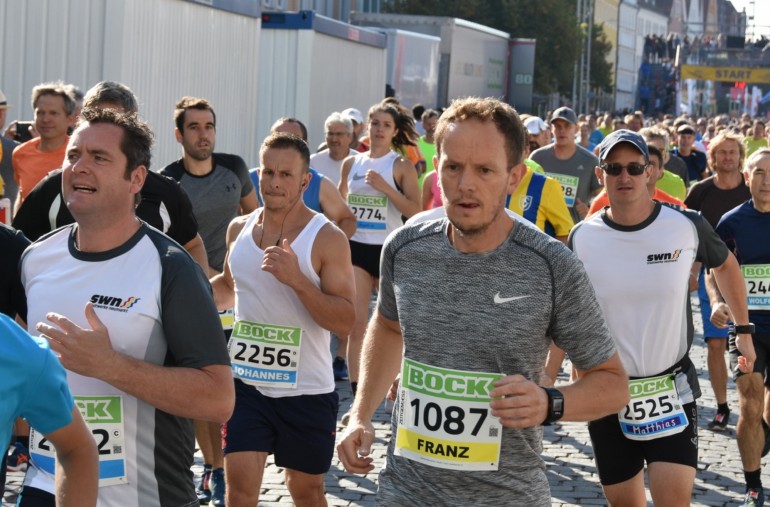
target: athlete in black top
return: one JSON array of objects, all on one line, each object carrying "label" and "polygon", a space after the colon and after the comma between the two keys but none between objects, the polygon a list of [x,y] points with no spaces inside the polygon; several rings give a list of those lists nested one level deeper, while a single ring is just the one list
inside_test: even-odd
[{"label": "athlete in black top", "polygon": [[[136,210],[136,215],[145,222],[166,234],[181,245],[200,263],[200,255],[206,255],[198,232],[198,224],[193,214],[190,200],[179,184],[171,178],[159,174],[149,170],[141,194],[141,200]],[[13,227],[22,231],[32,241],[53,230],[75,222],[61,196],[62,181],[61,170],[56,170],[48,174],[29,194],[13,219]]]}]

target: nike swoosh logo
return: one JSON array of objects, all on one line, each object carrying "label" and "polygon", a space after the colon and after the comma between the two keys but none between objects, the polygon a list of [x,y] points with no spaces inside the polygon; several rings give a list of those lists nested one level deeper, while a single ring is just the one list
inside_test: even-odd
[{"label": "nike swoosh logo", "polygon": [[352,179],[355,181],[360,180],[365,178],[365,175],[361,175],[355,174],[357,175],[353,175]]},{"label": "nike swoosh logo", "polygon": [[505,297],[501,297],[499,291],[494,297],[494,303],[499,304],[505,303],[513,301],[531,297],[530,295],[517,296],[504,298]]}]

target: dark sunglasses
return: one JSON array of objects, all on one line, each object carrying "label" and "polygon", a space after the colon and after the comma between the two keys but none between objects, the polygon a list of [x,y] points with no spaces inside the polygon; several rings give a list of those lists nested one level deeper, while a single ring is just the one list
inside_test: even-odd
[{"label": "dark sunglasses", "polygon": [[634,163],[630,163],[626,165],[623,165],[619,163],[606,163],[601,166],[601,168],[607,175],[616,176],[620,175],[624,167],[630,176],[637,176],[643,174],[649,164]]}]

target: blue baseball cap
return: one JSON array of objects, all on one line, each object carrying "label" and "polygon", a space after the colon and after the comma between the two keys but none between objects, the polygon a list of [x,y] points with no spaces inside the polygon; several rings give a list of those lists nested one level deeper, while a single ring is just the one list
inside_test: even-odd
[{"label": "blue baseball cap", "polygon": [[639,134],[633,131],[626,129],[621,129],[613,132],[606,136],[601,142],[598,147],[599,153],[599,162],[604,161],[615,146],[621,143],[628,143],[634,146],[640,153],[644,155],[646,161],[649,159],[649,153],[647,145],[643,137]]}]

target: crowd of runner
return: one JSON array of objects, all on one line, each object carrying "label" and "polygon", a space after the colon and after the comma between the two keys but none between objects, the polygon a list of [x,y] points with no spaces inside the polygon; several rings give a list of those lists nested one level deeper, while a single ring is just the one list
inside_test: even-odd
[{"label": "crowd of runner", "polygon": [[[268,455],[283,469],[295,505],[325,505],[324,479],[336,450],[347,471],[364,474],[372,469],[373,413],[386,396],[395,402],[386,465],[379,475],[378,505],[551,505],[542,456],[543,426],[559,421],[587,421],[602,488],[610,505],[645,505],[645,466],[652,500],[659,505],[689,505],[696,472],[699,384],[689,353],[693,338],[689,292],[698,290],[708,352],[708,374],[719,407],[708,429],[723,432],[728,426],[726,351],[740,398],[737,438],[745,475],[745,506],[764,505],[759,461],[770,449],[770,233],[770,137],[761,118],[577,114],[564,106],[541,117],[521,114],[497,99],[458,98],[444,110],[406,108],[390,97],[366,110],[331,111],[323,125],[306,125],[299,118],[277,118],[255,161],[215,151],[218,120],[214,105],[203,98],[183,97],[170,109],[182,157],[152,165],[153,134],[132,91],[122,83],[100,82],[84,93],[61,83],[44,83],[32,89],[33,123],[13,122],[4,129],[0,154],[0,270],[3,400],[0,441],[9,443],[2,470],[27,471],[16,505],[27,507],[66,505],[257,505]],[[349,381],[355,398],[350,411],[340,415],[335,382]],[[554,383],[568,355],[572,369],[569,384]],[[321,147],[307,146],[308,128],[326,133]],[[202,476],[191,472],[196,443],[205,461]],[[10,106],[0,91],[0,130]]]}]

